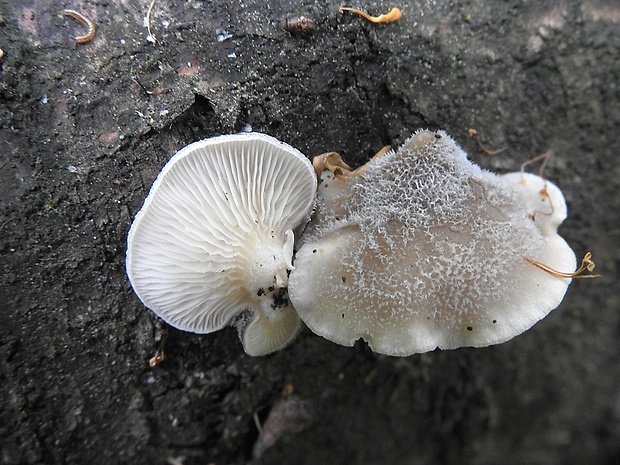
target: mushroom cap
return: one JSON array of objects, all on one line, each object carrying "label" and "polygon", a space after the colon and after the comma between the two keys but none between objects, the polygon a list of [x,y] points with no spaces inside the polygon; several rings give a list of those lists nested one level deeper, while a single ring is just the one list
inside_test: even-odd
[{"label": "mushroom cap", "polygon": [[[244,348],[249,355],[262,355],[282,348],[297,334],[301,324],[288,299],[286,289],[293,254],[294,232],[305,225],[311,213],[316,189],[316,175],[308,159],[297,150],[265,134],[247,133],[212,138],[190,144],[175,154],[159,174],[129,231],[126,264],[128,277],[136,293],[144,304],[173,327],[197,333],[209,333],[220,329],[239,316]],[[248,310],[254,312],[251,320],[241,317]]]},{"label": "mushroom cap", "polygon": [[555,231],[566,216],[566,205],[560,189],[536,175],[515,173],[499,176],[483,170],[469,161],[463,151],[443,132],[419,131],[398,150],[372,160],[359,175],[334,179],[331,173],[325,173],[318,190],[316,211],[304,234],[289,281],[289,296],[300,317],[312,331],[336,343],[351,346],[359,338],[365,339],[374,351],[390,355],[406,356],[439,348],[450,349],[466,346],[482,347],[503,342],[525,331],[559,305],[571,280],[554,277],[525,261],[526,257],[560,270],[573,271],[576,263],[574,252]]}]

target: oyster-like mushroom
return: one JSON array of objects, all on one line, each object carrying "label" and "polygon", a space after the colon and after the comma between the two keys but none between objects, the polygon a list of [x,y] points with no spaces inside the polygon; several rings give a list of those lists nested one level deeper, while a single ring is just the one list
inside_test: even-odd
[{"label": "oyster-like mushroom", "polygon": [[362,337],[375,352],[401,356],[433,350],[472,346],[480,347],[503,342],[525,331],[559,305],[571,280],[556,277],[531,263],[536,261],[558,270],[575,270],[574,252],[557,233],[557,228],[566,216],[566,203],[559,189],[541,177],[517,173],[500,176],[483,170],[469,161],[463,151],[443,132],[419,131],[398,150],[376,157],[361,169],[348,173],[340,167],[335,172],[323,171],[318,190],[317,209],[302,238],[303,245],[296,255],[295,266],[289,281],[289,295],[298,314],[312,331],[334,342],[349,346]]},{"label": "oyster-like mushroom", "polygon": [[251,321],[244,317],[239,320],[244,350],[251,355],[263,355],[285,347],[297,333],[301,324],[288,299],[287,292],[288,275],[292,269],[294,237],[308,220],[312,209],[316,188],[316,176],[308,159],[295,149],[263,134],[250,133],[216,137],[191,144],[176,153],[159,174],[133,223],[128,236],[127,273],[135,291],[144,304],[172,326],[197,333],[209,333],[220,329],[248,310],[252,312]]}]

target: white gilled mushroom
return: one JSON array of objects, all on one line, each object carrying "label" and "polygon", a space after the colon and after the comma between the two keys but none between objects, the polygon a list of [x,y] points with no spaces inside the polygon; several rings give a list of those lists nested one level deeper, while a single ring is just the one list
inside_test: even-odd
[{"label": "white gilled mushroom", "polygon": [[176,153],[163,169],[154,183],[128,234],[127,273],[135,291],[144,304],[172,326],[197,333],[209,333],[220,329],[248,310],[254,313],[250,322],[241,317],[241,336],[245,351],[251,355],[262,355],[281,349],[295,337],[301,324],[288,299],[287,284],[292,265],[294,237],[310,218],[316,189],[316,177],[312,166],[303,153],[264,134],[250,133],[217,137],[193,143]]},{"label": "white gilled mushroom", "polygon": [[332,172],[324,171],[319,185],[316,211],[304,234],[289,281],[289,296],[300,317],[312,331],[336,343],[351,346],[359,338],[365,339],[373,350],[384,354],[404,356],[436,349],[451,349],[464,346],[486,346],[503,342],[525,331],[559,305],[571,280],[547,272],[540,264],[558,270],[575,270],[575,254],[556,231],[566,216],[566,205],[559,188],[537,176],[517,173],[500,176],[483,170],[469,161],[463,151],[443,132],[419,131],[398,150],[375,158],[362,168],[350,174],[340,163]]}]

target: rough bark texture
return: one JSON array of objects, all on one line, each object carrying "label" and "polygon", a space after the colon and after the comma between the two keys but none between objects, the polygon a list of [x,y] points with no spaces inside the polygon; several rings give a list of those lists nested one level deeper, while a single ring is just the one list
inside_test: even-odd
[{"label": "rough bark texture", "polygon": [[[353,5],[380,15],[399,5],[405,17],[395,24],[373,25],[352,14],[338,14],[339,2],[330,0],[156,1],[150,21],[157,44],[148,43],[143,23],[149,0],[93,1],[1,0],[0,9],[0,229],[0,464],[243,464],[571,464],[620,462],[620,334],[618,276],[620,229],[619,183],[620,113],[620,6],[613,0],[535,2],[425,0],[417,3],[359,2]],[[444,128],[483,166],[498,172],[516,171],[523,162],[549,149],[556,154],[544,174],[564,190],[570,215],[560,230],[579,256],[590,249],[604,278],[573,282],[562,306],[526,333],[500,346],[423,354],[401,359],[375,355],[361,343],[353,348],[338,347],[306,331],[287,349],[262,359],[246,357],[233,328],[203,337],[170,329],[163,364],[150,368],[163,324],[137,300],[124,274],[125,235],[156,174],[177,148],[199,139],[248,127],[284,140],[310,156],[334,150],[358,166],[385,144],[398,145],[418,127]],[[76,46],[73,37],[86,31],[78,21],[61,15],[64,7],[78,9],[95,21],[98,29],[94,41]],[[307,35],[291,34],[277,26],[282,18],[302,14],[315,18],[317,28]],[[509,147],[505,153],[489,158],[466,133],[475,127],[488,147]],[[264,425],[260,436],[253,417]]]}]

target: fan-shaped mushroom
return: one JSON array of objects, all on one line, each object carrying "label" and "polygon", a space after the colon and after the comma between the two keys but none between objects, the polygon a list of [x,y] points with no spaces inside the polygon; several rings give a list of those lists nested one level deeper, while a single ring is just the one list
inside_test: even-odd
[{"label": "fan-shaped mushroom", "polygon": [[300,321],[288,300],[287,289],[288,275],[292,269],[294,237],[309,219],[316,189],[316,178],[312,165],[299,151],[264,134],[251,133],[216,137],[191,144],[174,155],[156,179],[128,234],[127,273],[135,291],[143,303],[173,327],[198,333],[209,333],[220,329],[248,310],[254,313],[250,318],[239,318],[242,341],[246,352],[251,355],[263,355],[285,347],[299,331]]},{"label": "fan-shaped mushroom", "polygon": [[402,356],[440,348],[449,349],[465,346],[485,346],[506,341],[526,330],[560,304],[570,282],[551,275],[526,260],[541,262],[558,270],[574,270],[575,255],[556,229],[566,216],[566,205],[560,189],[542,178],[518,173],[499,176],[483,170],[469,161],[463,151],[443,132],[418,131],[400,150],[376,157],[361,169],[348,174],[340,162],[334,172],[324,171],[319,185],[316,211],[303,236],[289,283],[289,295],[298,314],[312,331],[334,342],[349,346],[362,337],[376,352]]}]

